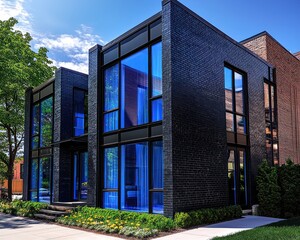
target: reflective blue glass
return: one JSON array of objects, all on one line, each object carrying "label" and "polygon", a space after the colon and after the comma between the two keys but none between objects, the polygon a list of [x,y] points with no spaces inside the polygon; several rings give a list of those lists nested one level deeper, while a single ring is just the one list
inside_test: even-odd
[{"label": "reflective blue glass", "polygon": [[156,141],[152,143],[152,186],[153,184],[152,188],[163,188],[163,182],[164,174],[163,170],[164,166],[163,161],[163,145],[162,141]]},{"label": "reflective blue glass", "polygon": [[50,186],[50,158],[44,157],[46,158],[40,158],[39,165],[39,202],[51,203],[50,202],[50,197],[51,193]]},{"label": "reflective blue glass", "polygon": [[104,71],[104,111],[108,111],[119,107],[118,99],[119,93],[119,65],[117,64],[109,68]]},{"label": "reflective blue glass", "polygon": [[105,148],[104,151],[104,188],[109,189],[117,189],[118,187],[118,147],[115,147],[111,148]]},{"label": "reflective blue glass", "polygon": [[152,212],[155,213],[159,214],[163,214],[163,208],[164,210],[163,205],[164,207],[163,200],[163,192],[153,192],[152,195],[152,203],[153,207]]},{"label": "reflective blue glass", "polygon": [[160,42],[152,46],[152,96],[157,96],[162,94],[162,43]]},{"label": "reflective blue glass", "polygon": [[51,97],[46,99],[41,102],[41,117],[40,122],[41,120],[40,135],[40,147],[46,147],[50,145],[52,141],[52,126],[53,106],[53,97]]},{"label": "reflective blue glass", "polygon": [[232,81],[232,70],[228,68],[225,67],[224,69],[224,73],[225,91],[225,101],[226,109],[232,111],[233,111],[233,98],[232,94],[233,90]]},{"label": "reflective blue glass", "polygon": [[125,128],[138,125],[148,123],[148,49],[144,49],[132,55],[121,61],[121,127]]},{"label": "reflective blue glass", "polygon": [[152,122],[158,121],[162,120],[163,110],[162,98],[158,98],[160,99],[153,100],[152,103]]},{"label": "reflective blue glass", "polygon": [[38,159],[32,159],[31,164],[31,171],[29,195],[31,201],[38,201],[37,191],[38,187]]},{"label": "reflective blue glass", "polygon": [[103,208],[116,209],[118,209],[118,192],[103,192]]},{"label": "reflective blue glass", "polygon": [[38,142],[39,138],[40,137],[36,136],[32,138],[32,150],[34,150],[38,148]]},{"label": "reflective blue glass", "polygon": [[244,113],[244,103],[243,99],[244,95],[243,90],[243,76],[240,74],[235,72],[234,74],[235,84],[235,92],[236,110],[234,110],[238,113]]},{"label": "reflective blue glass", "polygon": [[145,142],[139,143],[124,145],[121,148],[121,172],[121,210],[127,210],[143,212],[148,212],[149,189],[148,176],[148,144]]},{"label": "reflective blue glass", "polygon": [[78,171],[78,162],[79,164],[78,154],[76,153],[74,154],[73,163],[73,200],[78,200],[78,193],[79,189],[78,178],[79,180]]},{"label": "reflective blue glass", "polygon": [[86,91],[78,89],[74,89],[74,98],[73,102],[74,116],[74,125],[73,123],[74,131],[74,136],[78,136],[82,135],[87,132],[87,112],[86,100],[87,96]]},{"label": "reflective blue glass", "polygon": [[118,128],[118,110],[104,114],[104,132],[108,132],[110,131],[117,130]]},{"label": "reflective blue glass", "polygon": [[39,104],[35,104],[33,107],[32,112],[33,110],[32,115],[32,135],[37,135],[39,132],[39,127],[40,113],[40,109]]},{"label": "reflective blue glass", "polygon": [[84,152],[80,153],[80,199],[87,199],[87,194],[88,188],[87,190],[88,180],[88,154],[87,152]]}]

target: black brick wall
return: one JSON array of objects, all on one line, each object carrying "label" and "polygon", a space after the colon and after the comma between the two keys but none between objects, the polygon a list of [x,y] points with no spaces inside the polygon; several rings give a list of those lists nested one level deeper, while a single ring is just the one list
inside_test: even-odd
[{"label": "black brick wall", "polygon": [[165,215],[173,216],[174,212],[210,207],[224,206],[228,204],[227,179],[227,150],[225,108],[224,71],[224,61],[246,72],[248,77],[250,134],[251,164],[252,171],[255,175],[258,162],[264,157],[264,130],[264,116],[263,78],[268,76],[268,67],[266,63],[256,57],[244,48],[178,2],[173,0],[163,1],[162,20],[163,64],[163,92],[164,110],[163,133],[165,164]]},{"label": "black brick wall", "polygon": [[88,88],[89,92],[88,99],[88,117],[89,121],[88,130],[89,133],[88,138],[88,158],[89,156],[88,165],[89,176],[88,183],[88,197],[87,202],[89,206],[96,206],[98,201],[97,196],[97,185],[98,179],[97,175],[98,153],[98,123],[97,125],[99,111],[98,110],[99,101],[98,94],[98,82],[101,62],[100,64],[100,53],[102,48],[99,44],[90,49],[89,54],[89,75]]},{"label": "black brick wall", "polygon": [[[87,75],[64,68],[61,68],[56,71],[55,78],[55,84],[54,88],[55,92],[54,97],[54,128],[53,143],[69,139],[73,136],[73,89],[75,87],[87,90],[88,86],[88,79]],[[71,195],[72,187],[72,149],[65,145],[60,144],[54,146],[53,153],[53,176],[54,198],[54,202],[59,201],[71,201],[72,193]]]}]

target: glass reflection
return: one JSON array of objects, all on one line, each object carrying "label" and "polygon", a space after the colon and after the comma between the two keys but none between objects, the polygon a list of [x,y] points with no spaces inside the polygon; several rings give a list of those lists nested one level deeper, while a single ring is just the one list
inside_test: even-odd
[{"label": "glass reflection", "polygon": [[239,178],[240,184],[240,205],[245,206],[246,206],[248,201],[247,200],[247,183],[246,166],[246,152],[244,151],[239,151],[239,158],[240,170],[239,168],[240,174],[240,180]]},{"label": "glass reflection", "polygon": [[264,83],[264,96],[265,112],[265,118],[268,120],[270,120],[270,106],[269,99],[270,101],[269,94],[269,85],[266,83]]},{"label": "glass reflection", "polygon": [[145,49],[121,61],[121,93],[122,97],[121,104],[121,127],[125,128],[138,125],[143,124],[148,122],[148,49]]},{"label": "glass reflection", "polygon": [[244,113],[244,109],[243,94],[243,76],[240,74],[235,72],[234,74],[235,82],[235,93],[236,111],[238,113]]},{"label": "glass reflection", "polygon": [[74,123],[73,128],[74,126],[74,133],[73,131],[74,136],[79,136],[85,134],[87,131],[87,121],[88,123],[87,116],[88,116],[87,111],[87,95],[86,91],[78,89],[74,89],[74,98],[73,102],[74,114]]},{"label": "glass reflection", "polygon": [[46,147],[50,145],[52,141],[52,130],[53,104],[53,97],[49,97],[51,98],[46,99],[41,102],[41,123],[40,142],[40,147]]},{"label": "glass reflection", "polygon": [[47,158],[41,158],[39,162],[39,202],[51,203],[50,202],[50,159],[46,157]]},{"label": "glass reflection", "polygon": [[153,100],[152,103],[152,122],[159,121],[163,120],[162,119],[163,111],[162,101],[162,98],[158,98],[160,99]]},{"label": "glass reflection", "polygon": [[164,177],[163,170],[163,146],[162,141],[156,141],[152,143],[152,184],[153,184],[152,188],[163,188],[163,175]]},{"label": "glass reflection", "polygon": [[152,212],[156,214],[163,214],[163,198],[164,200],[163,196],[163,192],[153,192],[152,195],[152,203],[153,207]]},{"label": "glass reflection", "polygon": [[32,159],[31,162],[31,170],[30,185],[29,194],[30,200],[35,202],[38,201],[38,197],[37,193],[38,187],[38,159]]},{"label": "glass reflection", "polygon": [[236,204],[236,185],[235,160],[235,152],[234,150],[230,150],[229,152],[228,161],[228,178],[229,196],[229,203],[232,205]]},{"label": "glass reflection", "polygon": [[128,210],[144,212],[148,212],[149,187],[148,178],[148,144],[145,142],[141,143],[123,145],[121,148],[121,164],[122,168],[121,189],[121,210]]},{"label": "glass reflection", "polygon": [[152,96],[157,96],[162,94],[162,43],[160,42],[152,46]]},{"label": "glass reflection", "polygon": [[237,127],[237,133],[246,134],[246,120],[244,116],[236,115]]},{"label": "glass reflection", "polygon": [[226,130],[229,131],[233,132],[234,130],[234,115],[230,113],[226,112]]},{"label": "glass reflection", "polygon": [[233,102],[232,91],[233,91],[232,86],[232,70],[225,67],[224,69],[225,87],[225,102],[226,110],[228,110],[233,111],[232,100]]},{"label": "glass reflection", "polygon": [[117,64],[109,68],[104,71],[104,111],[108,111],[119,107],[119,65]]},{"label": "glass reflection", "polygon": [[111,131],[119,129],[118,128],[118,110],[116,111],[110,112],[105,114],[104,117],[104,132],[107,132]]},{"label": "glass reflection", "polygon": [[117,189],[118,187],[118,147],[114,147],[112,148],[108,148],[104,149],[104,188],[111,189]]},{"label": "glass reflection", "polygon": [[118,192],[103,192],[103,208],[112,209],[118,209]]}]

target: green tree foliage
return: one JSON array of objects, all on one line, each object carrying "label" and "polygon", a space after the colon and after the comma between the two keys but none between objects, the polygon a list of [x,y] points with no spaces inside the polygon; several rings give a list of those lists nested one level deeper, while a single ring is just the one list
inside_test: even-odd
[{"label": "green tree foliage", "polygon": [[3,185],[4,180],[7,179],[7,167],[8,159],[7,155],[1,152],[0,153],[0,185]]},{"label": "green tree foliage", "polygon": [[287,159],[286,164],[283,165],[279,167],[279,183],[281,188],[282,202],[282,216],[287,218],[291,217],[300,216],[300,166],[293,163],[291,159]]},{"label": "green tree foliage", "polygon": [[280,217],[281,209],[281,197],[280,188],[278,184],[278,179],[277,168],[269,166],[268,162],[265,160],[263,160],[262,164],[259,166],[257,180],[257,186],[258,196],[257,194],[259,205],[259,210],[261,215],[273,217]]},{"label": "green tree foliage", "polygon": [[20,31],[14,29],[14,27],[17,23],[17,19],[11,18],[5,21],[0,21],[0,106],[0,151],[7,153],[8,161],[1,161],[7,165],[8,190],[8,194],[10,199],[12,194],[12,183],[14,163],[18,152],[22,147],[24,128],[24,116],[25,90],[29,87],[38,85],[53,75],[54,67],[48,66],[52,63],[47,57],[47,49],[42,47],[36,52],[33,51],[30,46],[30,42],[32,39],[29,33],[24,34]]}]

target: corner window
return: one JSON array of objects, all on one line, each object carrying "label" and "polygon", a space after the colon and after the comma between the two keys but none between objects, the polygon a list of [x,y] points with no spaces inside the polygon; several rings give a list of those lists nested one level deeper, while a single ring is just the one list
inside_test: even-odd
[{"label": "corner window", "polygon": [[85,90],[77,89],[75,87],[73,97],[74,121],[73,126],[74,130],[73,132],[74,136],[80,136],[88,132],[88,107],[87,103],[88,103],[87,97],[87,93]]}]

